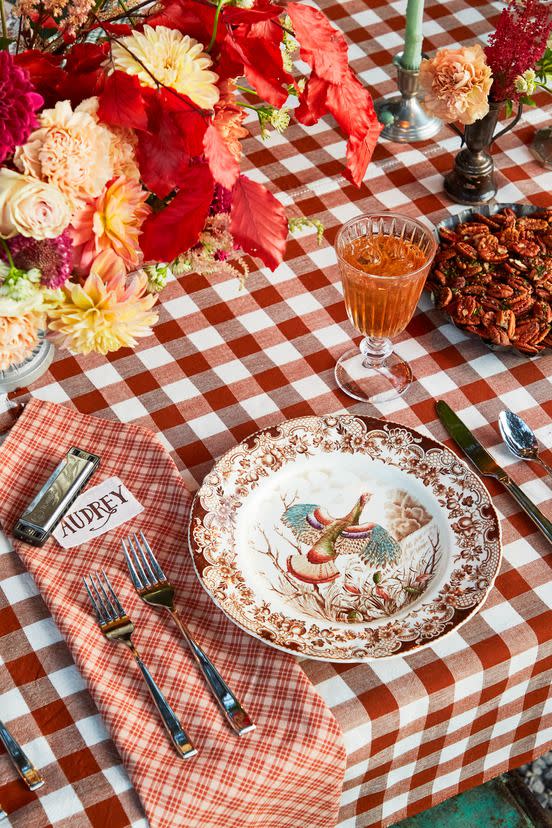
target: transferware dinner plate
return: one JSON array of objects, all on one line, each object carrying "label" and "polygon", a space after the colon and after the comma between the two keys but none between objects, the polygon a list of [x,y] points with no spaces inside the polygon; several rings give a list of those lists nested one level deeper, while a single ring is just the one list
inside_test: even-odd
[{"label": "transferware dinner plate", "polygon": [[317,659],[344,662],[385,658],[423,648],[465,622],[481,607],[497,575],[501,558],[499,521],[486,489],[474,472],[445,446],[404,426],[357,415],[296,418],[256,433],[226,453],[206,477],[193,502],[189,531],[190,547],[199,580],[220,609],[246,632],[281,650]]}]

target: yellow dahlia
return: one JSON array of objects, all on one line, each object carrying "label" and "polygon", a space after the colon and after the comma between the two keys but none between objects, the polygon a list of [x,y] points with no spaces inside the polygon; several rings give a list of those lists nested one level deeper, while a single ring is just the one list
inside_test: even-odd
[{"label": "yellow dahlia", "polygon": [[156,80],[186,96],[198,106],[205,109],[212,109],[219,99],[219,91],[216,85],[218,78],[217,74],[208,69],[213,64],[209,56],[203,52],[202,44],[175,29],[159,26],[155,28],[145,24],[143,32],[134,31],[129,35],[112,44],[112,55],[114,67],[131,75],[135,75],[142,85],[157,88]]},{"label": "yellow dahlia", "polygon": [[75,261],[81,271],[87,273],[91,263],[102,250],[111,249],[121,258],[128,270],[133,270],[142,262],[142,256],[138,241],[142,224],[151,211],[145,202],[149,195],[136,180],[125,178],[121,176],[110,183],[95,202],[91,202],[74,216],[70,232],[73,240]]},{"label": "yellow dahlia", "polygon": [[151,326],[157,321],[158,315],[151,310],[157,297],[146,292],[148,276],[140,270],[128,279],[117,256],[110,249],[102,252],[94,262],[89,275],[83,284],[66,283],[63,302],[50,312],[50,328],[57,332],[60,343],[74,353],[85,354],[92,352],[105,354],[123,347],[135,347],[137,338],[151,335]]}]

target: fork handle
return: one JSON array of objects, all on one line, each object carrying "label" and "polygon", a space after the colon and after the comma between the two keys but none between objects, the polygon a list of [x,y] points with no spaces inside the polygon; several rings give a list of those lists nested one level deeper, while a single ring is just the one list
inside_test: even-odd
[{"label": "fork handle", "polygon": [[192,744],[189,738],[181,725],[179,720],[153,678],[134,646],[131,646],[131,650],[143,676],[153,701],[160,715],[172,743],[180,757],[186,759],[196,755],[197,751]]},{"label": "fork handle", "polygon": [[237,735],[242,735],[255,729],[255,725],[250,718],[206,654],[193,638],[179,615],[178,610],[170,610],[172,617],[187,643],[195,660],[228,724]]}]

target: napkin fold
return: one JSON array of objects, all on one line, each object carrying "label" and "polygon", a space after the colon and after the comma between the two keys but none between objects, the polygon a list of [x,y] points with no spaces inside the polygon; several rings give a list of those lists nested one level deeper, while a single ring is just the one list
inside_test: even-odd
[{"label": "napkin fold", "polygon": [[[270,648],[243,633],[216,608],[196,578],[187,546],[187,522],[192,498],[171,458],[154,434],[140,427],[95,418],[52,403],[32,399],[0,448],[0,519],[9,535],[16,519],[72,445],[100,454],[101,464],[89,486],[116,475],[145,508],[134,520],[77,548],[64,550],[51,538],[42,549],[15,542],[17,552],[33,577],[65,639],[116,744],[153,828],[330,828],[336,824],[345,765],[345,753],[339,726],[294,659]],[[230,732],[169,616],[145,606],[133,591],[120,550],[121,537],[142,528],[166,573],[176,586],[178,604],[191,629],[256,723],[257,730],[240,738]],[[134,642],[198,750],[196,758],[180,761],[170,744],[138,670],[126,648],[106,642],[95,623],[81,580],[85,573],[104,567],[136,629]]]}]

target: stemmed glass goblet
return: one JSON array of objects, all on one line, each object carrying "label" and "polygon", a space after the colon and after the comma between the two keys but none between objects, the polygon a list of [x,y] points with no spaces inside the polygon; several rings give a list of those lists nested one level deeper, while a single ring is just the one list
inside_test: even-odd
[{"label": "stemmed glass goblet", "polygon": [[336,241],[336,250],[348,318],[356,329],[364,336],[359,348],[350,348],[338,360],[335,370],[336,381],[341,389],[350,396],[360,401],[378,403],[388,401],[402,394],[412,381],[410,366],[393,351],[391,337],[404,331],[413,315],[437,248],[437,242],[431,229],[415,219],[388,212],[361,215],[349,221],[339,231]]}]

